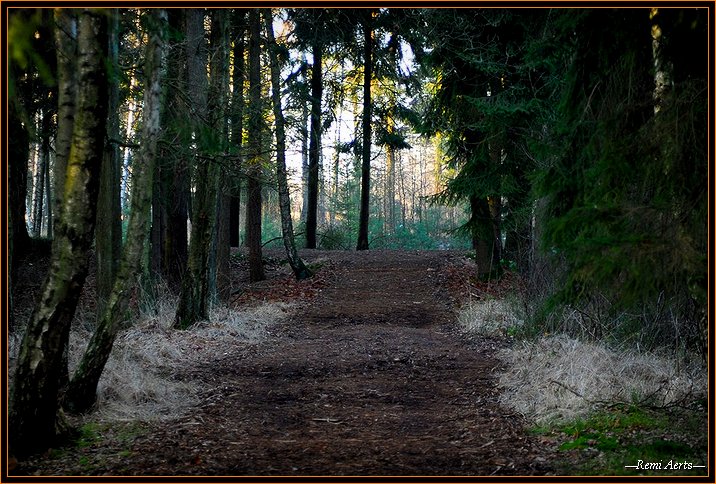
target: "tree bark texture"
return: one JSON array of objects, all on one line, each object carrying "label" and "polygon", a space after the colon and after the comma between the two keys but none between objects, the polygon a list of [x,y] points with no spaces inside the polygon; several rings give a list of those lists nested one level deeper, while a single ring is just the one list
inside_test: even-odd
[{"label": "tree bark texture", "polygon": [[261,239],[262,207],[261,181],[262,173],[262,128],[263,122],[262,115],[260,67],[260,43],[261,27],[258,9],[252,9],[249,13],[249,28],[250,32],[249,53],[249,96],[248,145],[247,216],[246,233],[249,252],[250,280],[253,282],[263,280],[265,276],[263,267]]},{"label": "tree bark texture", "polygon": [[[211,50],[211,62],[210,66],[211,76],[209,91],[209,116],[210,130],[219,138],[211,143],[210,150],[222,154],[226,152],[228,147],[227,110],[229,85],[230,37],[228,10],[224,9],[217,9],[212,11]],[[218,181],[218,191],[216,198],[215,228],[216,232],[215,243],[215,291],[217,299],[221,301],[228,301],[231,291],[229,224],[229,196],[231,189],[232,177],[228,176],[219,178],[218,167],[218,160],[214,160],[213,175]]]},{"label": "tree bark texture", "polygon": [[59,8],[54,11],[56,25],[55,35],[57,58],[58,107],[57,122],[57,129],[55,143],[55,159],[54,172],[56,173],[54,191],[54,223],[56,224],[59,217],[64,189],[64,176],[57,175],[65,173],[72,139],[76,98],[77,81],[76,77],[77,45],[77,24],[76,11],[72,9]]},{"label": "tree bark texture", "polygon": [[[121,211],[121,170],[118,144],[109,141],[105,146],[101,170],[95,240],[95,250],[97,262],[97,316],[101,315],[111,292],[118,265],[122,242]],[[119,140],[119,132],[119,14],[118,9],[111,9],[109,15],[109,26],[108,63],[110,67],[108,98],[107,136],[109,140]]]},{"label": "tree bark texture", "polygon": [[126,241],[123,248],[122,257],[109,299],[85,352],[74,374],[65,397],[65,407],[74,412],[83,412],[92,407],[96,399],[97,386],[109,356],[118,331],[131,319],[129,303],[137,285],[137,278],[141,270],[144,249],[148,239],[151,217],[151,203],[155,162],[160,128],[161,91],[165,69],[165,47],[164,32],[167,15],[165,9],[152,9],[150,14],[152,19],[145,58],[145,73],[147,77],[145,84],[141,138],[142,142],[138,156],[134,159],[132,191]]},{"label": "tree bark texture", "polygon": [[287,178],[285,153],[286,147],[285,124],[281,103],[280,67],[276,51],[277,47],[274,36],[271,11],[264,9],[264,18],[268,41],[272,89],[272,99],[276,133],[276,153],[277,157],[276,166],[283,241],[289,263],[297,279],[306,279],[312,275],[310,271],[299,256],[294,239],[289,190]]},{"label": "tree bark texture", "polygon": [[317,40],[312,47],[313,61],[311,83],[311,112],[310,135],[308,159],[307,203],[306,222],[306,248],[315,249],[317,242],[316,238],[317,226],[318,197],[321,141],[321,109],[323,92],[322,63],[323,46]]},{"label": "tree bark texture", "polygon": [[244,96],[245,64],[244,56],[245,52],[246,10],[237,8],[234,13],[234,21],[233,70],[233,89],[231,103],[231,145],[239,155],[235,164],[236,173],[231,177],[230,184],[229,219],[229,238],[231,247],[239,247],[240,241],[241,174],[242,165],[241,158],[243,141]]},{"label": "tree bark texture", "polygon": [[10,451],[17,456],[23,456],[51,445],[55,435],[56,416],[58,409],[58,385],[63,349],[63,335],[69,328],[87,273],[89,251],[92,245],[101,158],[105,134],[107,109],[105,64],[107,40],[107,20],[103,12],[85,9],[78,16],[77,106],[71,147],[64,184],[64,201],[54,241],[49,273],[42,290],[41,298],[30,319],[21,346],[10,402],[9,429]]},{"label": "tree bark texture", "polygon": [[364,54],[363,115],[362,124],[363,134],[361,176],[361,197],[359,221],[359,229],[357,245],[357,250],[369,250],[368,230],[370,207],[369,203],[370,197],[370,172],[371,150],[371,114],[372,110],[371,97],[372,63],[372,30],[370,13],[367,13],[363,26],[364,34]]},{"label": "tree bark texture", "polygon": [[[161,273],[171,290],[178,294],[181,288],[181,282],[186,269],[188,253],[187,227],[190,174],[189,158],[190,130],[186,127],[189,110],[185,96],[187,85],[186,69],[187,57],[187,46],[185,42],[170,38],[168,44],[166,75],[169,82],[165,83],[165,97],[161,117],[162,134],[163,142],[160,146],[156,169],[158,177],[154,184],[159,186],[158,201],[160,215],[159,220],[161,233],[153,235],[153,243],[161,244],[157,250],[161,257]],[[168,9],[168,28],[172,31],[184,31],[186,20],[185,10],[177,9]]]},{"label": "tree bark texture", "polygon": [[[187,270],[182,282],[182,288],[174,325],[177,329],[185,329],[196,322],[208,318],[209,310],[212,296],[211,291],[212,286],[210,266],[215,229],[218,166],[207,154],[207,148],[213,140],[221,139],[213,136],[209,126],[208,99],[204,98],[194,98],[195,126],[195,133],[198,143],[198,154],[195,175],[196,192],[193,203],[192,227]],[[189,11],[187,23],[188,31],[196,40],[196,48],[190,43],[188,52],[189,60],[189,83],[191,92],[197,94],[195,90],[204,87],[203,93],[208,93],[206,73],[206,48],[203,41],[203,11]]]}]

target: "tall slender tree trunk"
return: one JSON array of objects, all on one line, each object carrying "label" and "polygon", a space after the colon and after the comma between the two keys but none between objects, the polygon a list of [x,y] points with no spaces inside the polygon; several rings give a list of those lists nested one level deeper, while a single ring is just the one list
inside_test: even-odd
[{"label": "tall slender tree trunk", "polygon": [[359,229],[357,245],[357,250],[369,250],[368,231],[368,227],[370,208],[370,172],[371,150],[371,122],[372,112],[371,93],[372,67],[372,36],[371,13],[367,12],[363,25],[364,41],[364,53],[363,114],[362,124],[363,130],[363,147],[361,173],[361,199],[360,208]]},{"label": "tall slender tree trunk", "polygon": [[262,257],[261,235],[262,213],[262,195],[261,191],[262,163],[262,123],[260,68],[260,45],[261,27],[258,9],[252,9],[249,13],[249,29],[250,33],[249,50],[249,108],[248,131],[248,148],[247,213],[246,234],[249,251],[250,281],[259,281],[265,279]]},{"label": "tall slender tree trunk", "polygon": [[145,56],[145,73],[147,77],[145,84],[141,138],[142,145],[133,165],[133,180],[126,242],[123,248],[122,257],[109,299],[95,331],[71,381],[65,399],[66,408],[75,412],[87,411],[95,402],[98,383],[110,354],[117,333],[130,317],[129,301],[135,290],[141,269],[145,246],[148,240],[151,218],[151,205],[154,171],[160,127],[161,93],[164,73],[165,43],[164,34],[167,14],[165,9],[152,9],[151,14],[153,20]]},{"label": "tall slender tree trunk", "polygon": [[298,254],[294,238],[289,192],[286,169],[285,151],[286,147],[285,124],[281,103],[280,67],[276,50],[277,49],[273,29],[273,19],[270,10],[263,10],[268,42],[268,47],[270,58],[273,108],[276,132],[277,159],[276,164],[283,241],[289,263],[297,279],[306,279],[312,275]]},{"label": "tall slender tree trunk", "polygon": [[235,9],[234,16],[233,76],[232,82],[233,86],[231,105],[231,144],[239,155],[235,164],[236,175],[231,177],[231,184],[229,216],[229,234],[231,247],[240,247],[240,220],[242,167],[241,158],[243,141],[244,105],[245,55],[246,9]]},{"label": "tall slender tree trunk", "polygon": [[[40,147],[39,154],[35,168],[36,173],[33,200],[33,212],[32,216],[33,236],[38,239],[42,234],[42,225],[44,198],[45,170],[44,165],[49,162],[49,139],[46,145],[43,139]],[[45,123],[41,121],[41,125],[39,131],[42,131],[42,127]],[[44,134],[41,132],[39,137],[43,138]],[[46,117],[43,114],[42,118]]]},{"label": "tall slender tree trunk", "polygon": [[313,60],[311,83],[311,116],[309,149],[307,195],[306,232],[306,248],[316,249],[316,238],[318,210],[318,199],[321,139],[321,108],[323,92],[322,61],[323,47],[319,42],[315,42],[312,48]]},{"label": "tall slender tree trunk", "polygon": [[89,251],[92,245],[101,158],[106,130],[107,101],[105,64],[107,40],[107,20],[105,14],[96,10],[84,9],[79,15],[78,29],[77,106],[70,156],[68,160],[64,188],[65,201],[55,236],[49,271],[40,300],[31,317],[22,342],[10,401],[9,430],[10,451],[17,456],[23,456],[53,444],[57,422],[59,381],[63,349],[63,336],[70,324],[87,274]]},{"label": "tall slender tree trunk", "polygon": [[[396,150],[392,142],[386,146],[386,180],[384,204],[385,219],[384,226],[387,233],[394,233],[396,224],[395,213],[395,180]],[[397,81],[391,80],[388,84],[388,110],[386,122],[386,129],[389,135],[395,134],[395,120],[397,108]],[[399,45],[397,34],[392,33],[388,45],[388,62],[390,67],[397,69],[397,49]]]},{"label": "tall slender tree trunk", "polygon": [[[211,131],[220,138],[213,143],[212,149],[223,154],[228,146],[227,117],[229,113],[227,108],[229,85],[230,40],[229,36],[230,30],[229,11],[225,9],[217,9],[212,12],[211,48],[211,61],[210,66],[211,76],[209,98],[209,120]],[[230,254],[229,211],[230,204],[229,195],[231,188],[231,177],[219,177],[218,182],[218,190],[216,204],[216,236],[215,240],[216,294],[219,301],[228,301],[231,291],[231,279],[229,259]]]},{"label": "tall slender tree trunk", "polygon": [[110,69],[108,96],[108,109],[107,132],[109,142],[105,144],[100,177],[100,182],[95,239],[95,248],[97,263],[97,316],[101,315],[111,292],[118,264],[122,241],[121,224],[121,196],[120,192],[121,176],[119,149],[115,141],[119,139],[119,14],[118,9],[110,9],[109,14],[109,25],[108,62]]},{"label": "tall slender tree trunk", "polygon": [[[300,129],[301,135],[301,157],[302,161],[301,165],[302,169],[302,197],[301,220],[305,225],[308,211],[308,189],[309,167],[309,129],[310,113],[308,95],[300,100],[302,113]],[[307,59],[304,51],[302,54],[302,65],[304,81],[308,86],[307,71]]]}]

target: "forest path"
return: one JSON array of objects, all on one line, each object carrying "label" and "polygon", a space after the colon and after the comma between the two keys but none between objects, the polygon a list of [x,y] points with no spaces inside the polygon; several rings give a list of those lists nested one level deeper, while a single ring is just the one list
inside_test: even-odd
[{"label": "forest path", "polygon": [[471,343],[459,335],[442,281],[450,256],[445,252],[335,252],[330,257],[336,273],[319,294],[274,332],[273,340],[221,358],[208,367],[189,370],[192,378],[201,380],[206,389],[200,408],[185,417],[161,425],[132,443],[132,465],[121,468],[122,473],[154,475],[433,475],[547,474],[550,468],[539,443],[525,433],[522,419],[499,406],[492,371],[498,365],[489,342]]}]

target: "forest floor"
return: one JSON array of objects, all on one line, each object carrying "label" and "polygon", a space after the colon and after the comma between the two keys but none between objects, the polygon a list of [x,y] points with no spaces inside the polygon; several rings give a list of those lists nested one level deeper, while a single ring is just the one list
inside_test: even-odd
[{"label": "forest floor", "polygon": [[552,475],[553,448],[541,437],[527,432],[527,422],[498,403],[499,391],[494,375],[501,363],[494,355],[504,340],[466,338],[458,327],[454,312],[459,302],[460,268],[465,253],[401,251],[333,252],[303,251],[302,256],[318,271],[315,279],[296,283],[283,271],[270,272],[267,281],[251,285],[234,297],[234,304],[250,304],[252,300],[291,298],[299,305],[292,316],[271,330],[271,338],[257,345],[237,346],[233,353],[217,355],[212,362],[185,369],[174,377],[201,385],[200,403],[192,412],[167,421],[96,426],[79,445],[22,462],[14,472],[34,475],[253,476],[358,476]]}]

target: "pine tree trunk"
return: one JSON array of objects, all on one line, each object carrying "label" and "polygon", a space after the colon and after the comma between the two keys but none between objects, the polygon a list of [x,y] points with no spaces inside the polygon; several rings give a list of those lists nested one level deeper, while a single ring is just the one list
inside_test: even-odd
[{"label": "pine tree trunk", "polygon": [[273,109],[276,129],[277,162],[277,177],[283,241],[289,263],[297,279],[306,279],[312,275],[298,254],[293,233],[293,225],[291,215],[290,199],[286,169],[285,151],[286,147],[285,124],[281,103],[280,67],[276,51],[277,47],[275,41],[273,29],[271,10],[264,10],[264,18],[268,41],[268,47],[270,58]]},{"label": "pine tree trunk", "polygon": [[145,56],[145,73],[147,77],[145,84],[141,138],[142,142],[139,154],[134,160],[132,192],[126,242],[124,246],[120,264],[106,308],[71,381],[65,399],[66,408],[75,412],[84,412],[95,403],[98,383],[112,348],[117,333],[131,318],[129,306],[130,299],[135,290],[149,233],[151,217],[151,204],[155,162],[157,155],[157,140],[159,136],[161,94],[164,72],[165,41],[164,32],[167,14],[165,9],[155,9],[150,11],[154,21]]},{"label": "pine tree trunk", "polygon": [[[308,205],[309,151],[309,123],[310,113],[308,105],[309,100],[307,98],[301,98],[301,112],[302,112],[300,129],[301,137],[301,165],[302,197],[301,220],[305,225],[307,219]],[[308,80],[305,73],[308,71],[306,53],[302,53],[302,67],[304,74],[304,82],[308,85]]]},{"label": "pine tree trunk", "polygon": [[370,198],[370,172],[371,150],[371,114],[372,110],[371,97],[372,63],[372,30],[370,13],[368,13],[363,25],[364,33],[364,77],[363,90],[364,94],[363,103],[363,117],[362,121],[363,131],[363,147],[361,173],[361,196],[359,226],[358,240],[356,250],[369,250],[368,231],[368,227],[370,208],[369,204]]},{"label": "pine tree trunk", "polygon": [[[220,88],[215,83],[223,84],[224,73],[216,71],[212,77],[212,85],[208,88],[209,98],[204,105],[197,105],[197,109],[199,121],[196,130],[200,156],[197,163],[195,178],[196,182],[196,192],[193,204],[192,229],[187,272],[183,280],[179,303],[174,323],[175,328],[184,329],[196,322],[208,318],[210,306],[213,298],[212,289],[215,285],[211,277],[215,273],[211,263],[212,257],[212,245],[215,240],[219,164],[211,157],[211,150],[222,151],[209,145],[225,142],[223,133],[218,133],[210,123],[223,119],[218,112],[211,113],[221,101],[215,97]],[[202,48],[196,51],[190,48],[190,72],[193,76],[190,86],[197,87],[206,81],[205,56]],[[212,28],[215,33],[225,28],[224,11],[214,13]],[[201,40],[199,25],[203,31],[203,22],[198,21],[204,18],[202,12],[192,12],[197,16],[189,21],[194,25],[192,32]],[[210,125],[202,124],[202,113],[206,113]],[[204,63],[204,69],[198,68]]]},{"label": "pine tree trunk", "polygon": [[21,347],[10,402],[9,428],[10,451],[17,456],[23,456],[51,445],[55,435],[56,416],[58,409],[58,386],[63,350],[63,335],[69,328],[87,272],[89,251],[92,245],[101,158],[106,130],[107,101],[105,64],[107,40],[106,17],[104,13],[93,10],[83,10],[79,15],[78,29],[77,106],[70,155],[67,165],[64,192],[66,199],[63,208],[55,235],[49,273],[43,288],[41,298],[28,324]]},{"label": "pine tree trunk", "polygon": [[[209,119],[211,131],[220,138],[212,143],[211,150],[224,154],[228,145],[227,116],[228,112],[227,106],[228,102],[230,48],[228,9],[217,9],[212,12],[211,51],[211,78],[209,96]],[[222,177],[218,182],[218,192],[216,198],[216,214],[215,261],[216,273],[215,278],[216,296],[219,301],[228,301],[231,291],[231,278],[229,260],[230,253],[229,228],[229,197],[231,177]],[[216,174],[218,178],[218,169]]]},{"label": "pine tree trunk", "polygon": [[[121,210],[120,189],[121,179],[119,149],[115,141],[109,141],[105,146],[101,170],[95,240],[95,248],[97,263],[97,316],[101,315],[111,292],[118,264],[122,242],[121,225]],[[119,140],[119,60],[118,56],[119,46],[119,9],[111,9],[109,16],[109,45],[108,50],[111,76],[108,80],[108,109],[107,132],[109,140]]]},{"label": "pine tree trunk", "polygon": [[[168,43],[166,78],[174,81],[166,83],[161,119],[163,141],[159,147],[156,171],[158,178],[154,184],[160,188],[155,193],[158,214],[152,224],[152,231],[159,230],[152,237],[152,244],[159,244],[153,252],[160,252],[161,272],[172,292],[179,293],[186,268],[188,252],[187,227],[190,173],[189,164],[189,154],[190,136],[185,128],[189,110],[186,104],[185,95],[187,83],[186,75],[187,47],[185,42],[169,38]],[[183,31],[185,27],[185,11],[180,9],[168,9],[168,27],[170,31]],[[172,145],[178,141],[179,150]],[[160,227],[155,227],[155,223],[159,223]]]},{"label": "pine tree trunk", "polygon": [[249,28],[250,32],[249,53],[249,91],[248,148],[247,215],[246,234],[249,251],[250,280],[253,282],[263,280],[265,276],[263,267],[261,239],[262,207],[261,178],[262,152],[262,120],[260,72],[260,36],[261,28],[258,10],[252,9],[249,13]]},{"label": "pine tree trunk", "polygon": [[323,49],[321,44],[317,42],[312,47],[313,61],[311,83],[311,116],[309,149],[307,191],[306,234],[306,248],[316,249],[316,238],[318,210],[318,194],[321,141],[321,108],[323,92],[322,65],[322,59]]},{"label": "pine tree trunk", "polygon": [[[233,90],[231,104],[231,144],[239,155],[242,153],[244,111],[245,49],[246,11],[238,8],[234,13],[234,36],[235,40],[233,50],[234,65],[233,70]],[[241,173],[242,165],[240,155],[235,164],[236,175],[231,177],[231,186],[229,206],[229,235],[231,247],[240,247],[240,241]]]}]

